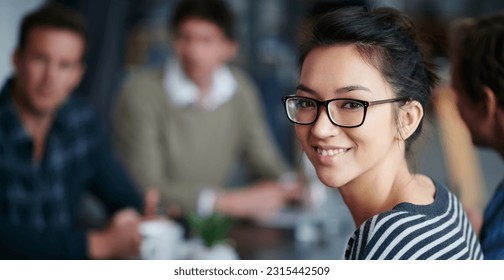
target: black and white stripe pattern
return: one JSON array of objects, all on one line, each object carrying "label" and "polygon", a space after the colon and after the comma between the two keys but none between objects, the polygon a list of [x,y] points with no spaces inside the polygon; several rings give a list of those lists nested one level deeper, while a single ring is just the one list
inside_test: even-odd
[{"label": "black and white stripe pattern", "polygon": [[368,220],[357,229],[349,241],[345,255],[345,259],[482,259],[483,255],[478,240],[458,199],[444,187],[435,182],[436,188],[436,196],[433,204],[424,206],[405,203],[399,204],[390,211],[379,214]]}]

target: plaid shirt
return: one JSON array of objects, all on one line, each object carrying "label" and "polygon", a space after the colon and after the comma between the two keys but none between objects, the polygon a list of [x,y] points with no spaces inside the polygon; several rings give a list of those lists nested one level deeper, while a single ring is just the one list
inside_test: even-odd
[{"label": "plaid shirt", "polygon": [[131,206],[141,209],[141,197],[112,153],[109,145],[96,117],[91,109],[75,97],[71,97],[60,109],[47,136],[44,157],[36,164],[33,159],[33,141],[21,123],[11,96],[12,78],[6,82],[0,93],[0,258],[16,259],[20,258],[39,259],[78,259],[87,258],[87,235],[84,229],[79,229],[76,223],[76,218],[81,198],[85,191],[90,191],[102,200],[110,213],[125,207]]}]

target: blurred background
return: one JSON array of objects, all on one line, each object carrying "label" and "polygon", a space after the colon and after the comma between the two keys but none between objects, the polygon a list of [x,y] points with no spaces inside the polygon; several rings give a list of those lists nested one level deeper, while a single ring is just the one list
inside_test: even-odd
[{"label": "blurred background", "polygon": [[[503,175],[504,163],[495,152],[472,147],[465,131],[450,103],[449,80],[449,64],[446,55],[448,23],[464,17],[476,16],[504,9],[504,1],[480,0],[476,1],[464,0],[440,1],[430,0],[332,1],[298,0],[227,0],[237,16],[238,29],[239,55],[233,62],[246,70],[259,87],[269,127],[284,156],[294,168],[300,165],[301,159],[299,150],[296,144],[292,126],[287,120],[280,97],[292,93],[296,85],[299,68],[297,61],[297,46],[303,37],[303,29],[309,22],[307,18],[328,8],[345,5],[364,4],[370,7],[391,6],[407,13],[413,18],[427,40],[431,58],[439,67],[439,73],[444,79],[437,91],[432,113],[423,136],[417,145],[416,157],[412,159],[415,169],[449,185],[461,198],[463,202],[482,210]],[[77,93],[86,97],[99,113],[105,126],[110,127],[110,111],[117,92],[131,70],[146,67],[162,67],[170,54],[170,35],[167,30],[167,23],[177,0],[57,0],[61,3],[77,10],[87,19],[90,33],[90,44],[86,59],[87,71]],[[5,80],[12,72],[11,59],[17,37],[18,26],[23,15],[46,1],[40,0],[19,0],[0,1],[0,80]]]}]

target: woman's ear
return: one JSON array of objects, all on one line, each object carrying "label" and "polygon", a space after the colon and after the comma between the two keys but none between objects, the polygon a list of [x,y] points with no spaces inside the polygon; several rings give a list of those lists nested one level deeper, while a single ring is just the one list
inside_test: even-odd
[{"label": "woman's ear", "polygon": [[423,117],[424,113],[422,105],[416,100],[412,100],[407,103],[399,108],[398,115],[398,137],[403,140],[407,139],[415,132],[421,121]]}]

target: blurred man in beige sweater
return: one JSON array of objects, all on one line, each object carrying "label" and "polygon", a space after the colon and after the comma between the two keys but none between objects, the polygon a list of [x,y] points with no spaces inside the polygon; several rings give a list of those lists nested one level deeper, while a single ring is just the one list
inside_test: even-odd
[{"label": "blurred man in beige sweater", "polygon": [[[115,123],[117,146],[125,162],[139,184],[146,188],[153,186],[159,189],[163,206],[177,205],[185,212],[197,211],[204,215],[214,211],[241,218],[263,219],[274,214],[289,201],[298,188],[297,184],[279,184],[278,179],[288,170],[268,131],[256,89],[246,76],[237,69],[226,64],[238,52],[235,40],[233,15],[221,1],[188,1],[181,1],[172,18],[171,27],[173,32],[176,57],[168,62],[163,70],[145,71],[132,75],[118,98],[115,113]],[[260,178],[259,182],[240,188],[226,190],[225,185],[237,160],[244,160],[251,173]]]}]

